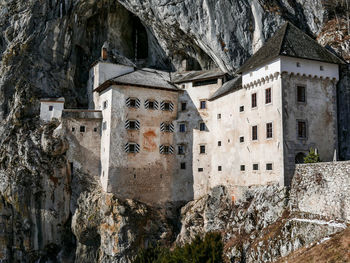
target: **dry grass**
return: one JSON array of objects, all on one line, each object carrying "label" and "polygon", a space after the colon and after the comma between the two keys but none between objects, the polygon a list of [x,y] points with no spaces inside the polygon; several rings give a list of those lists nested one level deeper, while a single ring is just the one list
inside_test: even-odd
[{"label": "dry grass", "polygon": [[320,244],[316,244],[311,247],[306,248],[302,248],[294,252],[288,256],[275,262],[278,263],[345,263],[350,262],[350,227],[341,232],[334,235],[328,240]]}]

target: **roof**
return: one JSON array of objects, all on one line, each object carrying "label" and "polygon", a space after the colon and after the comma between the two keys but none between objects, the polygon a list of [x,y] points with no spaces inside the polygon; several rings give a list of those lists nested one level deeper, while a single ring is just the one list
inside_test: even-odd
[{"label": "roof", "polygon": [[65,98],[64,97],[60,97],[58,98],[42,98],[41,97],[40,102],[50,102],[63,103],[65,102]]},{"label": "roof", "polygon": [[199,80],[203,80],[208,79],[217,78],[225,75],[225,73],[219,69],[212,69],[212,70],[192,71],[181,73],[176,74],[173,80],[173,82],[178,84],[181,83]]},{"label": "roof", "polygon": [[281,55],[299,58],[319,61],[336,64],[344,64],[344,61],[319,44],[319,43],[304,32],[289,22],[287,22],[267,41],[265,45],[261,48],[251,57],[245,63],[237,72],[238,73],[249,71],[258,67]]},{"label": "roof", "polygon": [[106,89],[112,85],[121,85],[119,84],[125,85],[136,86],[150,88],[167,90],[174,91],[180,91],[177,87],[170,83],[170,73],[148,69],[140,69],[117,77],[109,80],[105,82],[93,91],[101,92]]},{"label": "roof", "polygon": [[242,76],[238,76],[233,79],[224,83],[209,99],[210,101],[221,97],[229,93],[233,92],[242,88]]}]

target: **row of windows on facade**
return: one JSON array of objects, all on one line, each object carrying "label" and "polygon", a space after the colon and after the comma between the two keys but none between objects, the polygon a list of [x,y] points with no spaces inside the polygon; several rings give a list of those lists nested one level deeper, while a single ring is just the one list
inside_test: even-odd
[{"label": "row of windows on facade", "polygon": [[[302,66],[302,64],[300,62],[296,62],[295,64],[297,68],[303,67]],[[321,70],[319,71],[324,71],[324,66],[322,65],[320,65],[319,69]],[[268,70],[269,68],[269,67],[267,64],[265,67],[265,70]],[[250,76],[253,76],[253,72],[250,72]]]},{"label": "row of windows on facade", "polygon": [[[265,170],[269,171],[273,170],[273,164],[271,163],[266,163]],[[256,163],[252,165],[252,170],[255,171],[259,171],[260,167],[259,169],[259,165],[260,164]],[[246,172],[246,166],[244,165],[240,165],[240,171],[244,172],[245,170]]]},{"label": "row of windows on facade", "polygon": [[[296,88],[296,92],[297,102],[300,103],[305,103],[306,101],[306,87],[304,86],[297,86]],[[272,92],[271,88],[267,88],[266,90],[265,88],[265,104],[268,104],[272,103]],[[251,108],[255,108],[258,106],[257,103],[257,94],[256,92],[252,94],[251,95]],[[239,111],[242,112],[244,111],[244,106],[240,106]],[[218,114],[218,118],[221,118],[221,114],[220,117]]]},{"label": "row of windows on facade", "polygon": [[[127,120],[125,123],[125,129],[132,130],[139,130],[140,128],[140,122],[137,120]],[[173,123],[166,122],[162,122],[160,125],[160,131],[165,132],[174,132],[175,128]],[[186,124],[184,123],[180,123],[179,126],[179,132],[186,132]],[[199,125],[199,129],[200,131],[204,131],[206,130],[206,126],[204,122],[200,122]],[[103,128],[104,130],[107,126],[106,122],[104,122],[103,124]]]},{"label": "row of windows on facade", "polygon": [[[129,98],[131,97],[127,98],[125,102],[127,107],[132,108],[140,108],[141,103],[140,99],[136,98]],[[145,108],[147,109],[154,110],[158,110],[159,108],[159,102],[155,100],[145,100],[144,105]],[[164,111],[173,111],[174,107],[174,104],[170,101],[162,101],[160,104],[160,109]],[[104,103],[102,104],[103,108],[104,109],[108,108],[108,102],[107,100],[102,102]]]},{"label": "row of windows on facade", "polygon": [[[139,153],[140,151],[140,145],[136,143],[130,142],[128,142],[125,146],[125,152],[130,153]],[[161,145],[160,144],[159,149],[160,154],[173,154],[174,152],[174,147],[171,145]],[[182,155],[184,155],[186,152],[186,146],[183,144],[181,144],[177,146],[177,154]],[[199,148],[199,150],[201,154],[205,154],[206,152],[206,146],[204,145],[200,145]]]},{"label": "row of windows on facade", "polygon": [[[82,125],[79,127],[79,132],[83,133],[86,132],[87,132],[86,126]],[[76,127],[71,127],[71,131],[74,132],[76,131]],[[93,129],[94,132],[98,132],[98,128],[96,127],[94,128]]]}]

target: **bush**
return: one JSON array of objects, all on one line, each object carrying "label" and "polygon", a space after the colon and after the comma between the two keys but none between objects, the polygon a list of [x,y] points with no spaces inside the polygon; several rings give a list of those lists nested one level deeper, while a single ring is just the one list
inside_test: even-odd
[{"label": "bush", "polygon": [[134,263],[219,263],[223,262],[222,256],[223,252],[223,245],[220,233],[207,233],[203,241],[198,235],[191,244],[187,244],[182,247],[176,247],[172,252],[167,248],[157,246],[146,249],[141,250],[134,261]]},{"label": "bush", "polygon": [[311,147],[308,154],[304,159],[304,163],[316,163],[321,161],[318,153],[316,153],[316,151],[312,148]]}]

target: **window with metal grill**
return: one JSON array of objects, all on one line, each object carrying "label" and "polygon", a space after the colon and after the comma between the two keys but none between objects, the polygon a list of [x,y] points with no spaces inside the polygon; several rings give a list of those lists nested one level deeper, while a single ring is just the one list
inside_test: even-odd
[{"label": "window with metal grill", "polygon": [[80,132],[85,132],[86,130],[85,126],[80,126]]},{"label": "window with metal grill", "polygon": [[253,164],[253,170],[255,171],[259,170],[259,164]]},{"label": "window with metal grill", "polygon": [[304,121],[298,121],[298,137],[301,138],[306,138],[307,134],[306,129],[306,122]]},{"label": "window with metal grill", "polygon": [[273,166],[272,163],[267,163],[266,166],[266,170],[273,170]]},{"label": "window with metal grill", "polygon": [[186,132],[186,124],[182,123],[179,125],[179,132]]},{"label": "window with metal grill", "polygon": [[265,103],[268,104],[272,102],[272,92],[271,88],[267,88],[265,91]]},{"label": "window with metal grill", "polygon": [[180,155],[184,155],[185,153],[185,146],[183,145],[178,145],[178,154]]},{"label": "window with metal grill", "polygon": [[306,88],[303,86],[297,86],[297,100],[298,102],[305,103],[306,101]]},{"label": "window with metal grill", "polygon": [[268,139],[273,137],[273,124],[271,123],[267,123],[266,126],[266,138],[268,138]]}]

